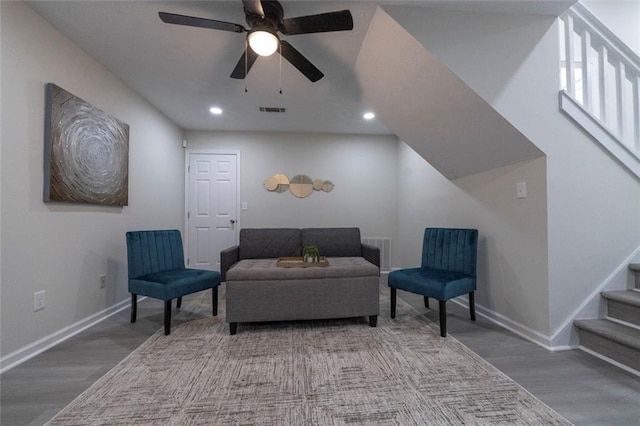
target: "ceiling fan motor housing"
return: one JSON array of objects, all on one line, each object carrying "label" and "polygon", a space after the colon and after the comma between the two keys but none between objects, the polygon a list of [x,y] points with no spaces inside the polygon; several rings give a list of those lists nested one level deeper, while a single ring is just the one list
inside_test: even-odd
[{"label": "ceiling fan motor housing", "polygon": [[252,30],[256,30],[260,29],[269,31],[274,33],[281,28],[284,18],[284,11],[280,3],[276,1],[261,1],[262,7],[264,12],[264,16],[257,15],[252,13],[245,8],[246,22]]}]

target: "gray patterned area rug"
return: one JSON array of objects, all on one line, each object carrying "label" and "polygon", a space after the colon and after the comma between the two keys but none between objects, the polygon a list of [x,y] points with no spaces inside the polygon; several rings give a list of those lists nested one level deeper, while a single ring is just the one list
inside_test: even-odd
[{"label": "gray patterned area rug", "polygon": [[252,324],[239,324],[238,335],[230,336],[222,299],[218,317],[210,316],[210,292],[203,293],[176,317],[169,337],[160,330],[53,418],[50,425],[144,424],[201,425],[354,425],[444,425],[448,424],[563,425],[569,422],[451,336],[441,339],[437,326],[399,299],[396,320],[390,320],[386,286],[381,294],[381,314],[376,328],[369,327],[367,318]]}]

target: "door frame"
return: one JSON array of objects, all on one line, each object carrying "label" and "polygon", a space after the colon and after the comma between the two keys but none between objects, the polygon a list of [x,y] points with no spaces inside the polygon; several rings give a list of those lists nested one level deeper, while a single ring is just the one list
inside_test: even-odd
[{"label": "door frame", "polygon": [[237,212],[235,233],[237,242],[239,239],[239,233],[241,222],[240,216],[241,214],[241,186],[240,182],[241,172],[241,154],[240,150],[197,149],[186,149],[184,158],[185,162],[184,171],[185,182],[184,199],[184,207],[183,211],[184,221],[183,229],[184,241],[184,245],[187,249],[184,253],[184,261],[186,262],[189,255],[188,218],[187,214],[189,207],[189,172],[190,156],[203,154],[208,155],[236,155],[236,189],[237,199],[236,212]]}]

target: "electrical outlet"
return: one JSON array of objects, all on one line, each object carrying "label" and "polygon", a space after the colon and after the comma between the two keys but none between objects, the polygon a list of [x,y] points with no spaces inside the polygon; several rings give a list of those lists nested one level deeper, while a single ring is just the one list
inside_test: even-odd
[{"label": "electrical outlet", "polygon": [[99,280],[101,289],[106,287],[106,275],[100,275]]},{"label": "electrical outlet", "polygon": [[46,295],[45,289],[41,291],[35,292],[33,295],[33,312],[41,310],[45,308],[45,293]]}]

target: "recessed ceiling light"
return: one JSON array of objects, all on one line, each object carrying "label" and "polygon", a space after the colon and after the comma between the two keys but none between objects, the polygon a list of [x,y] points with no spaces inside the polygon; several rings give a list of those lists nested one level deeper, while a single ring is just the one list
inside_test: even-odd
[{"label": "recessed ceiling light", "polygon": [[367,120],[371,120],[375,118],[375,114],[372,112],[366,112],[365,114],[364,112],[363,118]]},{"label": "recessed ceiling light", "polygon": [[209,111],[213,114],[218,115],[222,114],[222,109],[218,107],[211,107]]}]

